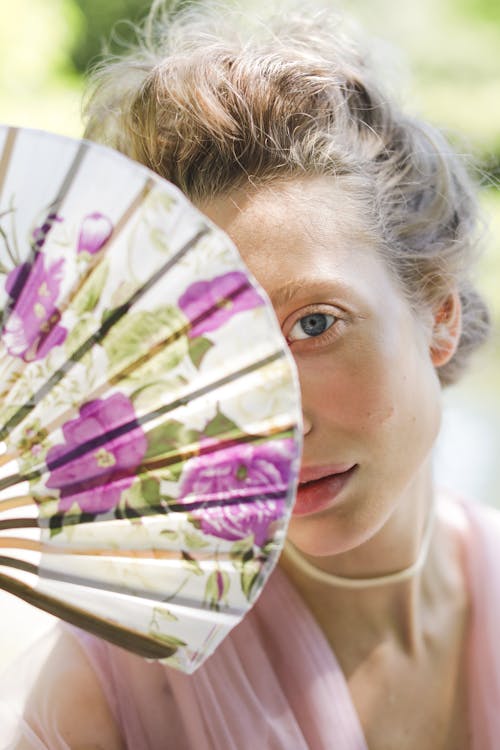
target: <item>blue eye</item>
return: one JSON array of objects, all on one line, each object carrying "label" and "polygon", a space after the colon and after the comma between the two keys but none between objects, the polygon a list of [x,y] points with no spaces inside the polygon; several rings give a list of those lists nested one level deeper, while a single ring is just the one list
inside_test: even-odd
[{"label": "blue eye", "polygon": [[302,339],[306,339],[310,337],[317,337],[329,329],[335,320],[334,316],[323,313],[312,313],[302,317],[295,323],[290,332],[288,338],[295,340]]}]

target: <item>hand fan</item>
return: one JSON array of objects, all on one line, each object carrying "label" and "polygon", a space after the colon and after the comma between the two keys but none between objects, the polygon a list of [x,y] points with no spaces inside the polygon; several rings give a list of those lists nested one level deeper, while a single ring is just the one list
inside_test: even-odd
[{"label": "hand fan", "polygon": [[230,240],[190,204],[179,190],[140,165],[103,146],[29,130],[0,127],[0,587],[46,611],[147,658],[158,659],[189,673],[198,667],[253,604],[280,556],[293,503],[300,461],[301,431],[300,391],[294,363],[265,292],[250,275]]}]

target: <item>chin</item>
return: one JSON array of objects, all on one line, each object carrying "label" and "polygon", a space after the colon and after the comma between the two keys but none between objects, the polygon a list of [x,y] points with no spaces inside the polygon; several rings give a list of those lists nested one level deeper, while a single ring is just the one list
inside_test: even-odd
[{"label": "chin", "polygon": [[289,526],[287,537],[298,550],[310,556],[323,557],[338,555],[355,549],[371,538],[378,529],[359,527],[353,523],[351,518],[344,518],[335,522],[327,518],[325,513],[322,517],[303,519],[292,519]]}]

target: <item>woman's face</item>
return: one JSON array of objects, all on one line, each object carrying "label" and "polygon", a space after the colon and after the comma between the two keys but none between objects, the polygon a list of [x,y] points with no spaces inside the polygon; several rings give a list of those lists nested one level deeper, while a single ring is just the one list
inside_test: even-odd
[{"label": "woman's face", "polygon": [[297,509],[289,526],[289,537],[303,552],[313,555],[331,555],[353,549],[373,536],[397,508],[409,507],[428,486],[430,452],[440,426],[440,385],[430,354],[430,327],[415,319],[375,249],[375,241],[365,227],[363,205],[340,183],[325,177],[315,177],[241,191],[203,204],[200,208],[233,239],[248,267],[269,295],[298,368],[302,395],[304,422],[303,478],[331,473],[335,469],[358,465],[337,495],[334,482],[328,479],[299,490]]}]

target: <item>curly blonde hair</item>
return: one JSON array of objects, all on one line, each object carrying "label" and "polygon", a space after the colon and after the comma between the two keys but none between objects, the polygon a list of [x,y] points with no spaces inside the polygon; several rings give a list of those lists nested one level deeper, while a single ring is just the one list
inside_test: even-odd
[{"label": "curly blonde hair", "polygon": [[196,204],[231,191],[250,180],[254,185],[306,175],[330,175],[334,178],[353,177],[380,239],[379,249],[415,314],[422,315],[440,308],[453,288],[458,288],[462,307],[462,333],[454,356],[437,371],[443,387],[459,380],[472,353],[486,340],[491,326],[487,306],[472,284],[472,272],[478,257],[477,201],[473,185],[461,161],[438,129],[402,112],[397,102],[381,88],[368,53],[344,31],[342,20],[328,10],[290,10],[253,24],[249,17],[228,6],[206,4],[172,12],[157,2],[142,30],[137,48],[120,58],[110,58],[91,74],[84,113],[87,123],[85,136],[116,148],[178,186]]}]

